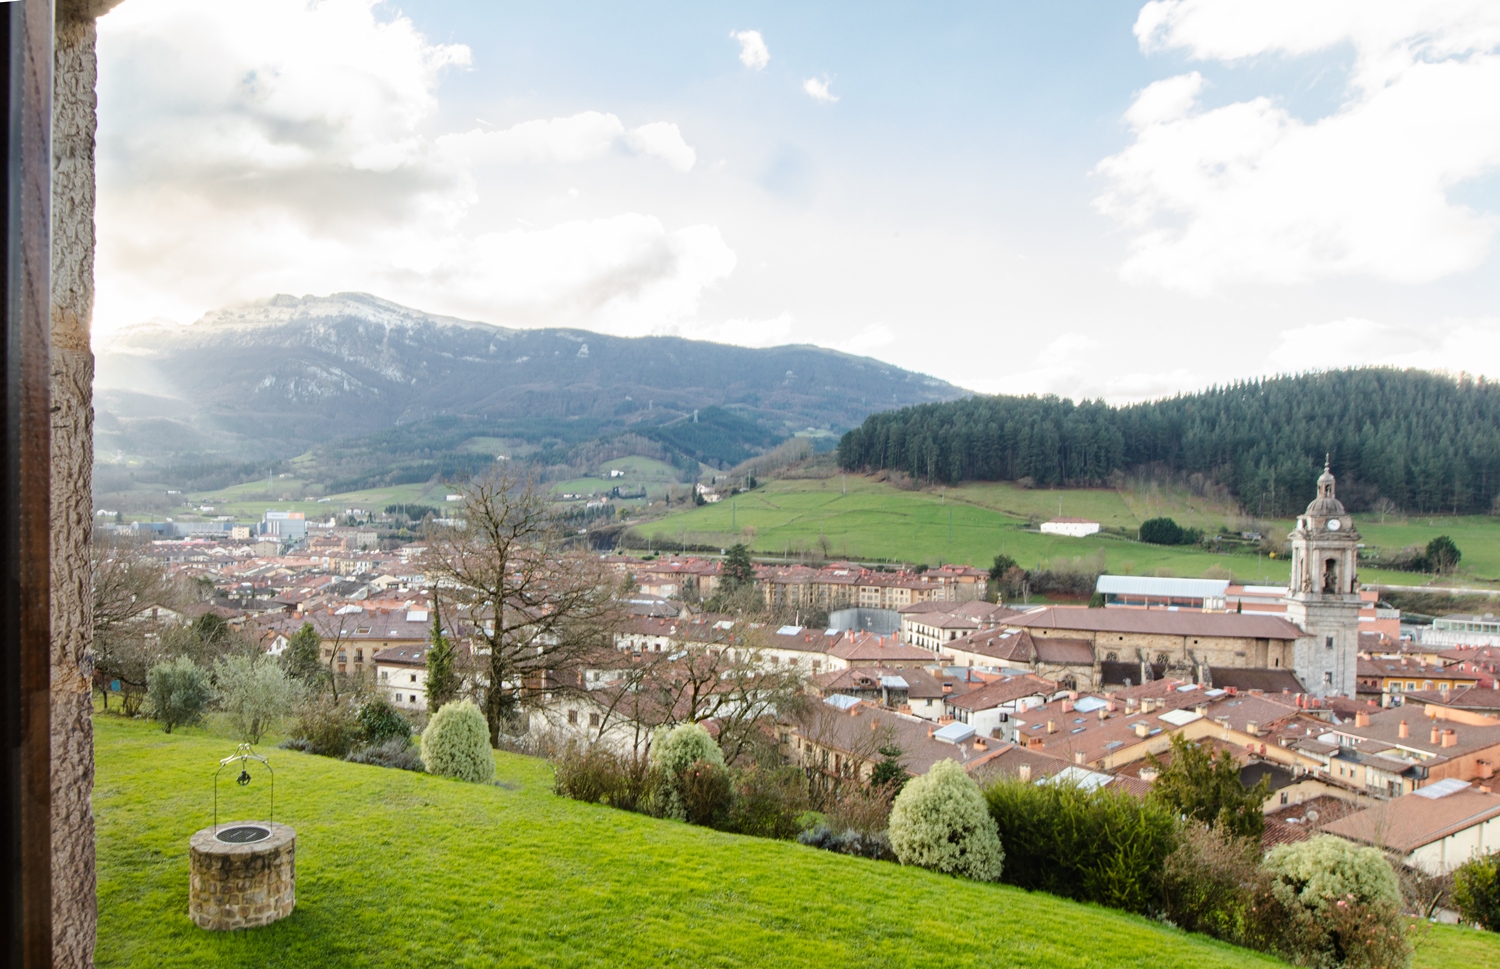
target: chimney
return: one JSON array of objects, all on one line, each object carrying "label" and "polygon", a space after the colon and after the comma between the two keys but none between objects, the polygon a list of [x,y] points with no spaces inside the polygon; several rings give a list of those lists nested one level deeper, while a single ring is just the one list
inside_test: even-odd
[{"label": "chimney", "polygon": [[1247,721],[1246,726],[1246,732],[1252,736],[1260,736],[1260,726],[1258,721]]},{"label": "chimney", "polygon": [[927,729],[927,734],[928,738],[932,738],[935,732],[935,728],[930,725]]},{"label": "chimney", "polygon": [[1101,708],[1097,711],[1098,719],[1102,722],[1108,718],[1109,713],[1108,708]]},{"label": "chimney", "polygon": [[1430,743],[1437,744],[1440,742],[1441,732],[1435,722],[1430,729]]},{"label": "chimney", "polygon": [[860,709],[859,705],[855,705],[850,708],[849,713],[850,717],[858,717]]},{"label": "chimney", "polygon": [[1046,723],[1046,730],[1048,734],[1056,733],[1057,727],[1056,721],[1049,719]]},{"label": "chimney", "polygon": [[1456,746],[1458,742],[1455,729],[1447,729],[1442,732],[1441,746],[1445,748],[1449,747]]},{"label": "chimney", "polygon": [[1116,704],[1112,699],[1106,703],[1105,710],[1111,713],[1115,712],[1117,708]]},{"label": "chimney", "polygon": [[1031,765],[1028,763],[1023,763],[1018,766],[1017,775],[1018,779],[1023,783],[1030,782],[1031,776]]},{"label": "chimney", "polygon": [[987,750],[987,745],[983,737],[976,737],[973,743],[973,749],[976,751],[983,751]]},{"label": "chimney", "polygon": [[1201,717],[1206,717],[1208,710],[1208,704],[1204,703],[1200,703],[1195,706],[1195,713]]},{"label": "chimney", "polygon": [[874,731],[878,730],[878,721],[872,718],[870,725],[870,730]]},{"label": "chimney", "polygon": [[1398,737],[1401,739],[1407,739],[1409,736],[1409,726],[1407,721],[1403,719],[1399,724],[1398,731]]},{"label": "chimney", "polygon": [[1367,711],[1361,710],[1356,712],[1355,723],[1355,727],[1365,728],[1369,727],[1370,723],[1369,715]]},{"label": "chimney", "polygon": [[1132,697],[1128,697],[1125,701],[1125,712],[1128,714],[1133,713],[1138,701]]},{"label": "chimney", "polygon": [[1084,765],[1086,762],[1084,751],[1076,751],[1074,754],[1074,762],[1078,765]]},{"label": "chimney", "polygon": [[1140,780],[1149,783],[1153,783],[1159,778],[1159,772],[1155,767],[1142,767],[1139,773]]},{"label": "chimney", "polygon": [[1075,702],[1078,698],[1078,691],[1070,691],[1068,694],[1068,699]]},{"label": "chimney", "polygon": [[1074,705],[1071,700],[1064,700],[1061,706],[1061,713],[1069,713],[1074,711]]},{"label": "chimney", "polygon": [[1477,772],[1480,779],[1488,780],[1492,778],[1495,772],[1493,764],[1487,761],[1479,761],[1477,764]]},{"label": "chimney", "polygon": [[1150,724],[1144,721],[1140,721],[1133,725],[1134,733],[1139,738],[1144,738],[1148,736],[1150,731]]}]

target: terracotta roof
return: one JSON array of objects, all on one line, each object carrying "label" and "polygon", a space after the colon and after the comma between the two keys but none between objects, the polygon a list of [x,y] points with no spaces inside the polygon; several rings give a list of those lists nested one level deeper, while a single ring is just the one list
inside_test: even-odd
[{"label": "terracotta roof", "polygon": [[1269,615],[1175,611],[1160,609],[1092,609],[1084,607],[1050,607],[1006,620],[1009,625],[1037,630],[1048,629],[1095,632],[1293,640],[1305,637],[1305,633],[1287,620]]},{"label": "terracotta roof", "polygon": [[1092,665],[1094,658],[1093,649],[1088,641],[1079,639],[1051,638],[1036,637],[1032,640],[1037,662],[1060,665]]},{"label": "terracotta roof", "polygon": [[933,663],[934,655],[932,651],[902,643],[892,637],[883,637],[866,633],[852,633],[846,635],[827,651],[829,655],[837,657],[851,663],[873,662],[879,665],[895,663],[913,665],[924,665]]},{"label": "terracotta roof", "polygon": [[1427,797],[1420,791],[1399,797],[1325,825],[1324,832],[1403,853],[1407,853],[1500,815],[1500,797],[1471,787],[1436,797]]},{"label": "terracotta roof", "polygon": [[1267,813],[1261,840],[1262,848],[1267,850],[1277,844],[1292,843],[1308,840],[1322,831],[1323,827],[1361,809],[1358,804],[1328,795],[1320,795],[1297,804],[1288,805]]},{"label": "terracotta roof", "polygon": [[1500,712],[1500,689],[1460,688],[1449,691],[1429,690],[1407,692],[1404,696],[1404,703],[1409,705],[1419,703],[1455,709],[1462,709],[1483,712]]},{"label": "terracotta roof", "polygon": [[1268,694],[1290,692],[1294,694],[1307,692],[1292,670],[1277,668],[1267,669],[1249,668],[1213,667],[1210,674],[1213,685],[1218,688],[1227,689],[1233,688],[1241,692],[1260,690]]},{"label": "terracotta roof", "polygon": [[1029,632],[1024,630],[993,630],[978,632],[943,643],[941,648],[946,651],[960,651],[973,653],[1003,662],[1023,664],[1030,663],[1036,656],[1032,638]]},{"label": "terracotta roof", "polygon": [[1041,695],[1045,696],[1057,690],[1058,684],[1053,681],[1028,674],[1020,676],[1007,677],[948,700],[949,705],[962,709],[973,710],[985,710],[1029,696]]}]

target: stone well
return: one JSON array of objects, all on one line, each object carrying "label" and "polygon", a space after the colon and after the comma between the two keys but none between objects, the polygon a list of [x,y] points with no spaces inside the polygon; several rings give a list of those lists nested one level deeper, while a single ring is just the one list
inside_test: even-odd
[{"label": "stone well", "polygon": [[295,830],[289,826],[268,822],[240,821],[203,829],[193,835],[190,844],[191,862],[190,917],[201,928],[218,931],[250,928],[272,923],[290,914],[295,906]]}]

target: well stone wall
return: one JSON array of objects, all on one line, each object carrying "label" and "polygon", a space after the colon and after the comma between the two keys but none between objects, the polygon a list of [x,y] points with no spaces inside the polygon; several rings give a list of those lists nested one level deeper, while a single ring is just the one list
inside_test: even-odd
[{"label": "well stone wall", "polygon": [[[197,925],[205,929],[220,931],[257,927],[274,922],[290,914],[295,906],[295,831],[287,825],[253,821],[239,821],[199,830],[190,841],[191,867],[189,915]],[[270,838],[250,844],[226,844],[217,840],[215,832],[240,825],[255,825],[271,829]]]}]

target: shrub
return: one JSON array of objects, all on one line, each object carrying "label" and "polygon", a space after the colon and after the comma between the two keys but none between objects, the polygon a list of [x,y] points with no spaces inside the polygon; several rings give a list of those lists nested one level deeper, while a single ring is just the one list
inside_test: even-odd
[{"label": "shrub", "polygon": [[554,762],[554,793],[588,803],[617,804],[620,792],[626,784],[620,759],[606,748],[593,745],[570,745]]},{"label": "shrub", "polygon": [[1007,854],[1003,880],[1024,888],[1140,913],[1152,913],[1160,903],[1161,877],[1166,858],[1177,848],[1176,819],[1165,808],[1107,788],[1087,791],[1075,785],[1054,783],[1034,784],[1006,778],[990,786],[984,793]]},{"label": "shrub", "polygon": [[868,786],[845,784],[837,791],[834,800],[827,808],[827,823],[834,832],[840,833],[852,831],[870,835],[886,832],[888,825],[892,802],[899,788],[895,785],[872,785]]},{"label": "shrub", "polygon": [[999,880],[1004,854],[995,824],[987,811],[984,797],[962,766],[951,760],[938,761],[926,774],[910,780],[893,802],[888,833],[892,849],[902,863],[985,881]]},{"label": "shrub", "polygon": [[218,688],[218,704],[237,739],[253,744],[258,743],[274,723],[291,714],[304,693],[302,684],[289,677],[283,666],[273,657],[266,655],[251,657],[230,655],[215,662],[214,673]]},{"label": "shrub", "polygon": [[682,819],[692,824],[718,828],[726,828],[733,797],[733,792],[730,774],[722,765],[707,761],[696,761],[677,777],[682,809]]},{"label": "shrub", "polygon": [[879,860],[893,861],[897,860],[885,833],[869,833],[851,830],[839,832],[825,825],[820,825],[798,834],[797,841],[802,844],[838,853]]},{"label": "shrub", "polygon": [[1257,907],[1273,912],[1272,947],[1290,961],[1304,965],[1334,965],[1383,969],[1408,966],[1412,945],[1399,911],[1400,897],[1398,881],[1385,857],[1377,848],[1363,847],[1333,836],[1323,835],[1301,843],[1277,846],[1267,856],[1263,866],[1270,876],[1269,894],[1256,899]]},{"label": "shrub", "polygon": [[1201,932],[1231,943],[1256,947],[1263,937],[1254,900],[1269,890],[1269,876],[1260,866],[1260,848],[1256,839],[1236,837],[1223,827],[1213,828],[1191,822],[1181,830],[1179,846],[1165,860],[1162,876],[1162,914],[1167,920],[1186,931]]},{"label": "shrub", "polygon": [[292,743],[283,745],[319,755],[343,758],[356,745],[358,730],[354,709],[348,701],[336,701],[327,696],[314,695],[306,698],[300,707],[292,729]]},{"label": "shrub", "polygon": [[203,709],[212,697],[208,675],[187,656],[182,657],[158,664],[148,671],[147,691],[152,707],[152,716],[161,723],[165,732],[171,733],[174,726],[196,723],[201,718]]},{"label": "shrub", "polygon": [[1176,545],[1184,543],[1184,530],[1173,519],[1165,517],[1158,517],[1143,522],[1139,529],[1139,537],[1142,542],[1159,545]]},{"label": "shrub", "polygon": [[1359,846],[1349,841],[1330,835],[1322,835],[1307,841],[1276,846],[1267,854],[1264,865],[1274,879],[1273,892],[1286,907],[1302,906],[1319,916],[1325,915],[1329,906],[1351,897],[1362,903],[1382,903],[1398,909],[1400,902],[1399,884],[1391,866],[1379,849]]},{"label": "shrub", "polygon": [[495,771],[493,754],[489,745],[489,729],[484,716],[472,701],[466,699],[446,704],[433,716],[421,738],[421,758],[427,772],[477,783],[487,783],[493,779]]},{"label": "shrub", "polygon": [[1455,871],[1452,897],[1463,921],[1493,932],[1500,931],[1500,851],[1469,859]]},{"label": "shrub", "polygon": [[399,740],[403,746],[409,746],[411,738],[411,725],[397,709],[382,696],[374,696],[360,704],[355,714],[358,742],[370,747],[380,746],[392,740]]},{"label": "shrub", "polygon": [[738,773],[733,782],[733,800],[726,826],[730,830],[749,835],[787,840],[792,839],[806,826],[800,822],[809,805],[808,787],[805,775],[795,767],[770,768],[753,766]]},{"label": "shrub", "polygon": [[360,748],[347,754],[344,759],[350,762],[418,772],[424,771],[424,767],[419,751],[411,745],[409,738],[389,738],[382,744]]},{"label": "shrub", "polygon": [[659,728],[653,742],[651,756],[653,762],[670,775],[680,775],[692,765],[701,761],[723,766],[724,760],[722,752],[710,734],[701,725],[694,723],[684,723],[671,728]]}]

